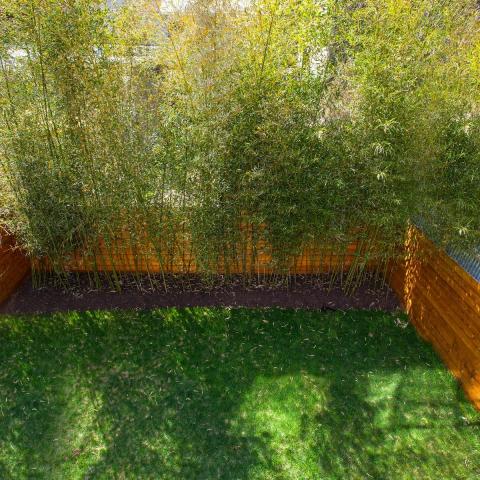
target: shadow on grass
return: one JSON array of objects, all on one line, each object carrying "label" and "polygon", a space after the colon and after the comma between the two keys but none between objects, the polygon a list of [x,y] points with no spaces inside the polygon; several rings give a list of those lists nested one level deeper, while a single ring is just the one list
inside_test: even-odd
[{"label": "shadow on grass", "polygon": [[431,478],[442,473],[444,478],[467,478],[480,467],[480,456],[473,451],[478,443],[479,417],[459,394],[453,381],[429,348],[417,338],[412,328],[399,327],[392,316],[372,312],[331,313],[273,310],[175,309],[152,312],[101,312],[0,320],[0,388],[0,478],[64,479],[257,479]]}]

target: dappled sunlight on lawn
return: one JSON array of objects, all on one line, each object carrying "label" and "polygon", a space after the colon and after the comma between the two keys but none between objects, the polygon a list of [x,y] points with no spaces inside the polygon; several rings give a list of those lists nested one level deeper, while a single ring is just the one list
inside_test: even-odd
[{"label": "dappled sunlight on lawn", "polygon": [[143,312],[108,312],[61,314],[50,316],[0,319],[0,390],[0,477],[47,479],[271,479],[280,480],[392,478],[454,478],[459,471],[467,479],[480,468],[480,418],[430,348],[417,337],[413,329],[391,315],[370,312],[326,313],[312,311],[209,309],[196,309]]},{"label": "dappled sunlight on lawn", "polygon": [[[268,450],[269,458],[278,475],[288,478],[302,478],[306,471],[315,470],[318,463],[318,455],[316,451],[315,431],[314,427],[317,419],[327,407],[328,403],[327,397],[329,388],[329,382],[322,378],[318,378],[303,372],[295,374],[271,378],[260,376],[255,379],[250,389],[245,395],[236,417],[232,425],[234,431],[243,435],[253,435],[263,439]],[[260,475],[263,467],[261,462],[252,468]]]}]

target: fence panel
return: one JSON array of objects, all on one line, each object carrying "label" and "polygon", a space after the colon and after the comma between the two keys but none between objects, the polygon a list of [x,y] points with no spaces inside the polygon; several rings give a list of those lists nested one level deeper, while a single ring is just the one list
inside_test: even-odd
[{"label": "fence panel", "polygon": [[[412,322],[423,337],[430,342],[449,368],[461,383],[467,395],[478,409],[480,409],[480,284],[475,277],[473,268],[468,272],[448,254],[440,250],[416,228],[411,228],[408,233],[406,243],[406,253],[404,261],[394,267],[390,279],[391,285],[401,299]],[[466,262],[469,267],[475,264]]]}]

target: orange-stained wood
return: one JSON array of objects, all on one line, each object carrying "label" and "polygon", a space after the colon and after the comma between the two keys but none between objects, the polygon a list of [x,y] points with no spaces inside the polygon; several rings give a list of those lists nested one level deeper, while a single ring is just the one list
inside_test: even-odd
[{"label": "orange-stained wood", "polygon": [[[146,236],[140,241],[131,243],[128,233],[124,232],[108,243],[101,239],[92,251],[80,250],[71,255],[63,264],[63,268],[68,271],[88,272],[94,270],[98,271],[139,272],[174,274],[186,274],[197,273],[200,269],[188,241],[179,242],[174,251],[164,251],[158,252]],[[342,250],[331,247],[313,247],[305,248],[301,254],[293,258],[287,266],[280,267],[273,264],[269,246],[260,241],[254,246],[250,241],[244,251],[238,258],[226,260],[220,257],[214,266],[209,268],[219,274],[235,274],[250,273],[256,275],[278,273],[287,271],[291,274],[310,274],[325,273],[339,268],[347,270],[352,266],[359,255],[357,243],[347,245]],[[43,266],[48,268],[48,263]],[[375,262],[371,261],[370,266]]]},{"label": "orange-stained wood", "polygon": [[17,248],[13,237],[0,227],[0,304],[7,300],[30,271],[30,262],[21,251]]},{"label": "orange-stained wood", "polygon": [[406,252],[404,261],[393,267],[390,277],[390,284],[402,301],[412,322],[422,337],[429,341],[452,372],[461,383],[469,399],[480,411],[480,284],[444,252],[439,249],[416,229],[411,227],[408,232],[406,243]]}]

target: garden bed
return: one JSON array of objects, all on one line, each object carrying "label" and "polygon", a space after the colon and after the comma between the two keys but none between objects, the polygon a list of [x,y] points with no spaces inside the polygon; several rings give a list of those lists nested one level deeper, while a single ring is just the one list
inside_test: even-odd
[{"label": "garden bed", "polygon": [[477,478],[480,471],[480,414],[469,404],[453,378],[430,347],[419,338],[404,315],[375,312],[335,312],[190,308],[144,312],[95,312],[0,318],[0,478],[66,479],[271,479],[294,480],[387,478],[396,479]]},{"label": "garden bed", "polygon": [[285,279],[280,283],[265,283],[251,280],[248,285],[244,285],[245,278],[240,276],[232,277],[226,282],[224,277],[218,276],[208,282],[195,275],[177,276],[167,276],[168,291],[164,291],[162,278],[157,276],[151,279],[157,283],[157,288],[151,288],[150,278],[146,276],[122,275],[122,292],[117,292],[104,276],[99,276],[101,286],[93,288],[89,276],[85,274],[71,275],[67,288],[63,288],[53,276],[48,279],[42,288],[37,289],[32,286],[31,278],[27,278],[17,292],[4,305],[0,306],[0,314],[43,313],[76,310],[112,309],[116,308],[129,309],[164,307],[222,306],[245,307],[272,307],[326,309],[368,309],[390,311],[398,310],[400,305],[394,292],[385,284],[371,280],[364,281],[352,294],[347,294],[338,281],[330,285],[330,278],[326,276],[297,276],[289,279],[289,284],[285,285]]}]

